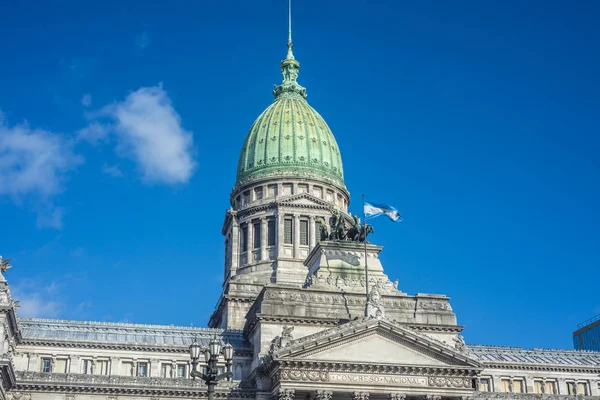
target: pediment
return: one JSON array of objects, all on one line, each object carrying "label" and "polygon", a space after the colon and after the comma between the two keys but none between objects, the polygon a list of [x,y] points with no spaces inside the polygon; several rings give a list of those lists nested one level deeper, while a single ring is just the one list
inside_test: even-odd
[{"label": "pediment", "polygon": [[307,193],[300,193],[298,194],[292,195],[282,198],[277,202],[281,205],[300,206],[312,206],[325,207],[329,208],[333,205],[311,194]]},{"label": "pediment", "polygon": [[371,319],[364,319],[349,323],[290,342],[288,346],[275,352],[275,358],[281,360],[289,359],[320,362],[386,364],[438,367],[454,367],[481,368],[481,364],[464,353],[459,352],[429,337],[406,328],[392,321]]}]

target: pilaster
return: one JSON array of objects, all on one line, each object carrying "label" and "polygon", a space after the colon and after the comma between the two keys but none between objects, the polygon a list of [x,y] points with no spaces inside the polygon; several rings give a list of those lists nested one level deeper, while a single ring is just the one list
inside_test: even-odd
[{"label": "pilaster", "polygon": [[268,252],[267,249],[268,237],[267,224],[267,220],[264,216],[260,219],[261,229],[261,243],[260,256],[261,260],[268,260],[269,258]]},{"label": "pilaster", "polygon": [[309,218],[309,240],[310,252],[315,247],[316,243],[316,227],[315,216],[311,215]]}]

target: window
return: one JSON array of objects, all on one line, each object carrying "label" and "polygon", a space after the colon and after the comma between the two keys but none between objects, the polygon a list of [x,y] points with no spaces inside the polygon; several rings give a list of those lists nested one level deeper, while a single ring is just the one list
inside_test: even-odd
[{"label": "window", "polygon": [[292,244],[293,242],[292,228],[293,224],[291,218],[286,218],[284,221],[284,244]]},{"label": "window", "polygon": [[313,186],[313,194],[315,197],[322,198],[322,188],[318,186]]},{"label": "window", "polygon": [[576,386],[575,382],[567,382],[567,390],[569,395],[576,395]]},{"label": "window", "polygon": [[177,378],[185,378],[186,376],[186,365],[182,364],[178,364],[177,367]]},{"label": "window", "polygon": [[557,394],[556,385],[554,381],[546,381],[545,384],[545,393],[548,394]]},{"label": "window", "polygon": [[67,359],[56,359],[55,363],[55,367],[53,371],[51,372],[60,373],[66,373],[67,371]]},{"label": "window", "polygon": [[148,369],[148,364],[145,362],[139,362],[138,365],[138,376],[141,377],[147,377]]},{"label": "window", "polygon": [[298,192],[301,193],[307,193],[308,191],[308,185],[304,184],[299,184],[298,187]]},{"label": "window", "polygon": [[254,248],[258,250],[261,246],[261,223],[254,223],[253,226],[253,234]]},{"label": "window", "polygon": [[163,363],[161,366],[161,377],[165,378],[169,378],[172,377],[172,366],[171,364]]},{"label": "window", "polygon": [[543,389],[544,383],[543,381],[534,381],[534,392],[539,394],[544,393],[544,389],[545,391],[544,387]]},{"label": "window", "polygon": [[293,189],[292,184],[283,184],[283,195],[292,195],[293,193]]},{"label": "window", "polygon": [[46,372],[47,373],[51,372],[51,359],[49,358],[43,358],[42,361],[42,372]]},{"label": "window", "polygon": [[240,238],[240,244],[241,252],[246,252],[247,250],[247,236],[248,230],[247,225],[245,225],[241,227]]},{"label": "window", "polygon": [[120,375],[127,376],[134,376],[135,374],[134,375],[135,372],[133,366],[133,362],[122,362],[121,367]]},{"label": "window", "polygon": [[91,372],[90,368],[91,364],[89,360],[83,360],[82,373],[85,374],[91,374]]},{"label": "window", "polygon": [[258,187],[254,189],[254,194],[255,200],[259,200],[263,199],[263,189],[262,187]]},{"label": "window", "polygon": [[523,391],[523,381],[520,379],[501,379],[501,391],[504,392],[522,393]]},{"label": "window", "polygon": [[300,223],[300,245],[307,245],[309,244],[308,233],[308,221],[306,220],[301,220]]},{"label": "window", "polygon": [[277,185],[268,185],[268,197],[276,197],[277,195]]},{"label": "window", "polygon": [[268,246],[274,246],[276,243],[276,223],[275,219],[269,219],[268,222],[267,226],[268,230]]},{"label": "window", "polygon": [[108,361],[106,360],[100,360],[95,362],[94,374],[97,375],[108,375]]},{"label": "window", "polygon": [[484,392],[490,392],[490,379],[488,378],[481,378],[479,384],[479,391]]},{"label": "window", "polygon": [[243,205],[246,205],[250,203],[250,191],[247,191],[243,193]]},{"label": "window", "polygon": [[329,190],[327,190],[326,199],[328,201],[332,201],[333,199],[333,191]]}]

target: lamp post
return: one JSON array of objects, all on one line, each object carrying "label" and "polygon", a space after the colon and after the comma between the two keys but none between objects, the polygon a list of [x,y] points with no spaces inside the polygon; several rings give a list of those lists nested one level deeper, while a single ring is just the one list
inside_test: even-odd
[{"label": "lamp post", "polygon": [[[218,382],[224,379],[231,380],[232,376],[231,368],[234,349],[232,345],[228,343],[223,346],[221,342],[215,336],[209,344],[208,348],[203,350],[196,340],[190,345],[189,349],[192,366],[192,370],[190,375],[194,380],[197,376],[207,384],[208,400],[213,400],[214,391]],[[217,365],[220,354],[223,354],[226,364],[226,372],[219,375]],[[204,353],[205,360],[207,365],[206,373],[197,370],[201,353]]]}]

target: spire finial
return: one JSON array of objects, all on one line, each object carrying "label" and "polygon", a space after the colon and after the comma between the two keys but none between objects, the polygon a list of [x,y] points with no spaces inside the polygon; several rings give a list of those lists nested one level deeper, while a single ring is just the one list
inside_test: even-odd
[{"label": "spire finial", "polygon": [[288,0],[288,44],[287,42],[288,51],[286,59],[289,60],[294,60],[294,56],[292,50],[293,45],[292,42],[292,30],[291,9],[291,0]]}]

